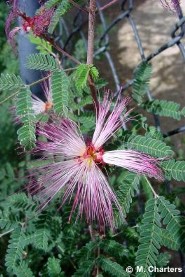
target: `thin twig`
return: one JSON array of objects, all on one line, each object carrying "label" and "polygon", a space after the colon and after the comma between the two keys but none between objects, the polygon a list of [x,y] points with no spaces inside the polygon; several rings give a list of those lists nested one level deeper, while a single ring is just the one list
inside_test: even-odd
[{"label": "thin twig", "polygon": [[51,76],[51,74],[48,74],[47,76],[40,79],[31,83],[26,85],[28,87],[30,87],[42,82],[43,81],[44,81],[50,78]]},{"label": "thin twig", "polygon": [[95,240],[94,233],[92,227],[92,225],[90,225],[88,226],[91,239],[93,242]]},{"label": "thin twig", "polygon": [[10,99],[15,96],[19,93],[19,90],[17,91],[11,95],[4,99],[0,102],[0,105]]},{"label": "thin twig", "polygon": [[77,4],[77,3],[72,0],[68,0],[68,2],[70,2],[73,6],[82,11],[86,13],[88,13],[88,10],[85,8],[83,8]]},{"label": "thin twig", "polygon": [[88,38],[87,55],[87,64],[93,64],[94,45],[95,28],[95,24],[96,8],[96,0],[90,0],[89,11],[88,31]]},{"label": "thin twig", "polygon": [[8,234],[12,232],[13,230],[14,232],[14,228],[13,228],[9,230],[1,234],[0,233],[0,238],[3,237],[3,236]]},{"label": "thin twig", "polygon": [[[40,79],[36,81],[29,84],[25,85],[25,89],[27,87],[30,87],[42,82],[43,81],[44,81],[50,78],[51,76],[51,74],[48,74],[47,76]],[[19,93],[20,89],[19,90],[12,94],[7,97],[0,102],[0,105],[10,99],[17,95]],[[62,71],[68,72],[66,71],[71,71],[76,69],[76,67],[72,68],[69,68]]]},{"label": "thin twig", "polygon": [[[45,80],[49,78],[50,76],[51,78],[51,74],[50,74],[45,77],[43,77],[43,78],[36,81],[32,83],[25,85],[25,89],[27,87],[30,87],[39,83],[40,83]],[[4,99],[0,102],[0,105],[10,99],[16,96],[19,92],[21,88],[14,93],[10,95]]]},{"label": "thin twig", "polygon": [[65,56],[67,57],[75,63],[78,64],[80,64],[80,62],[74,57],[61,48],[57,43],[53,41],[54,40],[44,35],[42,37],[52,45],[57,51],[61,53]]},{"label": "thin twig", "polygon": [[102,11],[106,9],[107,8],[108,8],[120,0],[114,0],[109,3],[99,8],[100,11]]},{"label": "thin twig", "polygon": [[[96,0],[90,0],[89,10],[88,29],[88,36],[87,55],[87,64],[93,64],[94,48],[95,27],[96,8]],[[98,104],[97,93],[95,85],[91,76],[89,76],[88,81],[91,92],[92,97],[94,101],[96,108],[98,108]]]},{"label": "thin twig", "polygon": [[145,179],[148,185],[153,193],[155,198],[159,197],[159,196],[154,190],[151,184],[146,176],[144,176]]}]

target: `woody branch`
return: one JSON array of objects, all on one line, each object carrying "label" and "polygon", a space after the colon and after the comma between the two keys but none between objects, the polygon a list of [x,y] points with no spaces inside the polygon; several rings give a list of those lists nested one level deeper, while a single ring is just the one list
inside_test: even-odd
[{"label": "woody branch", "polygon": [[[96,0],[90,0],[89,9],[88,28],[88,35],[87,58],[87,64],[93,64],[94,47],[95,29],[96,10]],[[91,93],[94,103],[98,109],[98,103],[96,87],[95,86],[93,80],[91,76],[89,76],[88,80]]]}]

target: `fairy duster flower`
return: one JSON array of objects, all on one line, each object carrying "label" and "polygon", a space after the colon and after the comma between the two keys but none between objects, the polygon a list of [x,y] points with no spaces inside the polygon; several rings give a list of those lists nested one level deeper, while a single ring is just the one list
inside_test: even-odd
[{"label": "fairy duster flower", "polygon": [[[48,141],[40,141],[34,151],[43,153],[43,159],[45,159],[46,165],[41,165],[32,171],[32,176],[37,177],[37,183],[32,183],[31,190],[33,194],[37,194],[41,202],[41,207],[44,208],[59,191],[63,191],[62,202],[61,206],[67,201],[73,201],[70,218],[74,211],[77,210],[77,218],[84,214],[88,223],[96,221],[101,228],[108,226],[114,229],[115,223],[113,210],[117,208],[122,218],[122,210],[115,193],[109,184],[107,178],[102,170],[105,165],[118,166],[140,174],[144,174],[157,179],[162,179],[163,175],[161,170],[158,166],[158,160],[146,154],[131,150],[123,150],[105,151],[104,145],[111,137],[127,120],[129,112],[126,109],[130,98],[124,98],[121,102],[117,101],[110,113],[111,101],[107,92],[101,104],[100,103],[96,113],[96,125],[94,133],[91,140],[86,141],[80,131],[76,123],[69,119],[60,119],[58,123],[46,123],[38,127],[38,134],[45,137]],[[53,156],[53,162],[50,161]]]},{"label": "fairy duster flower", "polygon": [[44,98],[44,100],[43,100],[32,93],[32,106],[34,114],[37,115],[43,113],[47,113],[52,107],[53,106],[52,101],[51,84],[50,79],[49,79],[42,82],[42,90]]},{"label": "fairy duster flower", "polygon": [[[41,37],[44,35],[48,28],[50,24],[52,17],[54,13],[54,8],[46,9],[44,6],[40,8],[37,14],[32,17],[27,16],[26,14],[19,9],[18,0],[12,0],[8,2],[10,3],[12,7],[5,24],[5,31],[9,42],[13,49],[15,48],[15,43],[14,38],[16,34],[20,31],[27,33],[31,31],[35,36],[37,36]],[[22,19],[21,22],[21,26],[17,27],[14,27],[11,31],[11,26],[13,22],[18,18],[16,17],[20,17]]]},{"label": "fairy duster flower", "polygon": [[180,7],[180,0],[160,0],[163,6],[164,7],[170,10],[175,12],[176,11],[177,13]]}]

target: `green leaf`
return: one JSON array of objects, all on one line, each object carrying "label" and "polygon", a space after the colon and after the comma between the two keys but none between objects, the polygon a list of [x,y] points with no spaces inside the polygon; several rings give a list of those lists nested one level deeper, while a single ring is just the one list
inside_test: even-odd
[{"label": "green leaf", "polygon": [[54,6],[60,2],[62,0],[49,0],[43,5],[48,9]]},{"label": "green leaf", "polygon": [[[82,97],[81,99],[79,96],[78,101],[75,101],[71,103],[72,106],[74,110],[81,110],[84,106],[92,104],[92,96],[88,95],[84,95],[83,99]],[[73,98],[72,100],[74,100]]]},{"label": "green leaf", "polygon": [[147,271],[149,265],[150,266],[156,266],[157,256],[160,252],[158,251],[161,246],[161,225],[160,221],[161,219],[158,210],[158,201],[155,197],[155,199],[151,199],[147,201],[145,209],[145,213],[144,213],[140,228],[139,229],[140,236],[139,241],[139,245],[136,256],[136,266],[143,266],[143,267],[146,272],[137,272],[136,275],[137,277],[144,276],[149,276],[152,274],[151,273]]},{"label": "green leaf", "polygon": [[168,230],[164,229],[160,230],[162,231],[161,235],[162,241],[162,245],[163,245],[168,248],[173,250],[178,251],[180,248],[180,242],[175,240],[174,239],[171,235]]},{"label": "green leaf", "polygon": [[184,225],[184,221],[182,217],[180,216],[180,212],[176,209],[175,205],[172,204],[162,196],[160,196],[159,198],[158,196],[159,210],[159,211],[163,220],[163,225],[166,225],[166,231],[167,229],[169,235],[169,239],[173,240],[175,242],[170,245],[169,243],[168,248],[174,248],[174,244],[177,245],[181,244],[181,249],[185,250],[185,238]]},{"label": "green leaf", "polygon": [[30,268],[29,268],[27,263],[24,261],[22,261],[19,266],[16,267],[14,271],[14,273],[15,273],[17,277],[34,277],[34,275]]},{"label": "green leaf", "polygon": [[20,262],[23,258],[23,241],[25,237],[22,229],[20,228],[18,228],[12,232],[11,235],[9,242],[7,253],[5,259],[5,264],[9,273],[12,272],[14,272],[18,266]]},{"label": "green leaf", "polygon": [[90,68],[90,72],[89,73],[92,77],[94,81],[97,81],[99,77],[99,72],[97,68],[93,65],[91,65]]},{"label": "green leaf", "polygon": [[41,38],[30,33],[28,36],[29,39],[32,44],[36,45],[36,49],[42,54],[46,55],[52,53],[52,48],[51,44],[47,41]]},{"label": "green leaf", "polygon": [[25,87],[25,85],[20,77],[13,74],[3,73],[0,76],[0,90],[18,90]]},{"label": "green leaf", "polygon": [[138,191],[138,187],[140,180],[140,176],[139,176],[136,174],[128,172],[121,181],[121,183],[117,192],[117,194],[119,202],[123,208],[123,209],[125,216],[129,211],[132,200],[135,194],[135,191]]},{"label": "green leaf", "polygon": [[24,90],[21,90],[17,96],[16,106],[16,110],[17,116],[22,123],[23,125],[17,130],[18,138],[22,146],[27,150],[28,150],[32,149],[35,145],[36,138],[35,133],[35,118],[34,113],[32,107],[32,103],[31,92],[28,88]]},{"label": "green leaf", "polygon": [[59,66],[59,65],[56,61],[51,55],[47,54],[47,55],[39,53],[40,54],[31,54],[28,56],[26,65],[29,69],[33,69],[47,71],[56,71],[60,69]]},{"label": "green leaf", "polygon": [[93,129],[95,125],[95,119],[94,115],[86,113],[85,112],[82,116],[78,117],[78,122],[82,125],[81,128],[82,132],[85,132],[86,133]]},{"label": "green leaf", "polygon": [[27,245],[32,244],[36,249],[40,249],[45,251],[46,253],[48,249],[48,245],[49,237],[50,233],[48,229],[44,228],[39,229],[39,227],[33,234],[29,235],[25,238],[26,243],[24,244]]},{"label": "green leaf", "polygon": [[67,109],[69,105],[69,100],[70,84],[69,79],[65,72],[63,71],[59,71],[57,72],[53,72],[52,76],[51,77],[51,86],[53,103],[55,112],[58,114],[60,114],[64,113]]},{"label": "green leaf", "polygon": [[149,88],[149,82],[151,77],[152,71],[152,65],[146,62],[142,62],[136,69],[134,73],[134,79],[132,87],[132,95],[133,99],[137,101],[139,103],[141,103],[143,99],[143,97],[146,93]]},{"label": "green leaf", "polygon": [[48,30],[49,33],[53,33],[54,30],[62,15],[63,16],[71,7],[71,5],[68,0],[62,0],[62,1],[58,6],[55,11],[50,24]]},{"label": "green leaf", "polygon": [[150,186],[148,178],[144,177],[146,176],[141,176],[141,184],[143,188],[145,196],[146,196],[147,200],[150,199],[154,198],[153,197],[153,193]]},{"label": "green leaf", "polygon": [[60,260],[53,257],[51,258],[49,258],[47,263],[47,267],[48,275],[50,277],[54,277],[63,276],[63,274],[61,272]]},{"label": "green leaf", "polygon": [[116,241],[117,240],[109,239],[105,239],[101,241],[99,245],[100,249],[105,253],[107,253],[107,255],[110,255],[111,253],[111,257],[119,258],[123,259],[123,257],[127,258],[129,253],[129,251],[126,245],[123,245],[123,244]]},{"label": "green leaf", "polygon": [[162,116],[174,118],[174,119],[179,120],[181,119],[181,115],[180,106],[179,104],[172,101],[162,100],[157,99],[155,100],[146,102],[144,105],[144,106],[148,112],[149,112]]},{"label": "green leaf", "polygon": [[168,146],[163,142],[157,139],[149,138],[139,135],[135,136],[131,136],[128,141],[127,143],[127,147],[131,149],[132,149],[149,154],[152,156],[160,158],[161,157],[169,157],[173,155],[174,154],[170,147]]},{"label": "green leaf", "polygon": [[96,241],[91,241],[91,240],[85,244],[78,252],[78,256],[79,256],[82,263],[85,261],[83,260],[88,260],[93,257],[94,257],[94,251],[98,248],[99,244],[99,242],[95,240]]},{"label": "green leaf", "polygon": [[87,260],[89,261],[85,261],[81,264],[80,265],[76,272],[71,276],[73,277],[87,277],[91,276],[91,273],[93,269],[94,265],[94,260]]},{"label": "green leaf", "polygon": [[31,197],[29,197],[24,193],[14,193],[14,194],[10,196],[6,199],[6,203],[8,207],[15,210],[19,209],[21,210],[30,211],[35,210],[36,205],[34,201],[33,201]]},{"label": "green leaf", "polygon": [[181,111],[181,115],[184,116],[185,116],[185,106]]},{"label": "green leaf", "polygon": [[115,262],[114,262],[107,258],[101,258],[100,261],[100,265],[103,271],[111,275],[111,276],[120,277],[128,277],[129,275],[130,274],[126,273],[122,267],[122,266]]},{"label": "green leaf", "polygon": [[85,88],[86,87],[88,78],[92,65],[84,64],[80,64],[77,68],[75,72],[75,74],[74,79],[77,90],[81,90]]},{"label": "green leaf", "polygon": [[14,192],[14,194],[6,198],[6,200],[3,204],[2,207],[3,205],[2,211],[0,211],[0,228],[3,229],[3,232],[9,231],[18,227],[20,219],[19,220],[20,213],[22,216],[22,211],[24,211],[24,216],[28,218],[29,217],[34,217],[36,213],[36,205],[30,197],[28,197],[23,193],[19,193],[15,194]]},{"label": "green leaf", "polygon": [[160,253],[158,257],[157,266],[158,267],[166,267],[168,264],[171,258],[171,255],[168,253]]},{"label": "green leaf", "polygon": [[172,178],[178,181],[185,181],[185,161],[180,161],[170,160],[168,161],[164,161],[160,163],[161,167],[164,169],[165,173],[167,179],[171,180]]}]

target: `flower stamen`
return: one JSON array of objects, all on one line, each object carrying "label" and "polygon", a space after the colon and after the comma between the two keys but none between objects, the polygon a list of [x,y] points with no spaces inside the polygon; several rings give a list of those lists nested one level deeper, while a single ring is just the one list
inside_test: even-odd
[{"label": "flower stamen", "polygon": [[104,153],[104,150],[102,148],[97,150],[94,146],[95,145],[92,144],[88,145],[85,151],[82,156],[83,159],[87,159],[88,161],[88,165],[91,166],[93,161],[96,163],[103,163],[103,159],[102,157]]},{"label": "flower stamen", "polygon": [[45,105],[45,112],[47,112],[52,108],[53,104],[52,102],[46,102]]}]

